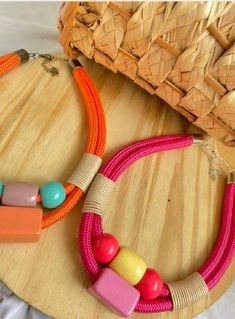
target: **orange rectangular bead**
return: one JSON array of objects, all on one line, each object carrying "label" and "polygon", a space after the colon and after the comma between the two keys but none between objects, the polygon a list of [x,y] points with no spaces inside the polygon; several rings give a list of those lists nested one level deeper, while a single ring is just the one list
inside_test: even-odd
[{"label": "orange rectangular bead", "polygon": [[39,240],[41,231],[42,215],[42,210],[38,208],[18,207],[0,206],[0,243],[21,242],[35,242]]}]

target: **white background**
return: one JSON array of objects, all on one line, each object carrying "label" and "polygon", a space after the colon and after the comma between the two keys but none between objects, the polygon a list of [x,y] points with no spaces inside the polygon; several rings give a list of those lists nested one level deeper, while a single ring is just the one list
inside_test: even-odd
[{"label": "white background", "polygon": [[[60,4],[59,2],[0,2],[0,54],[9,52],[23,48],[30,52],[52,53],[62,51],[61,47],[58,41],[58,32],[56,28],[57,20]],[[0,319],[47,319],[44,315],[39,314],[36,310],[32,309],[27,305],[12,294],[7,288],[0,284]],[[203,313],[193,319],[235,319],[235,282],[219,301]]]}]

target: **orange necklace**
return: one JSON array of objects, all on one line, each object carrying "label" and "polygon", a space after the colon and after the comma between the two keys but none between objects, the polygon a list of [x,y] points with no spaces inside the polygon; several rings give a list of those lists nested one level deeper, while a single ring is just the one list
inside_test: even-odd
[{"label": "orange necklace", "polygon": [[[57,182],[51,182],[47,183],[40,188],[33,184],[22,182],[18,182],[0,183],[0,193],[2,204],[0,207],[0,220],[4,222],[4,227],[0,225],[0,242],[38,241],[41,229],[48,227],[57,222],[68,214],[77,203],[86,191],[100,167],[104,151],[106,135],[105,119],[102,104],[97,90],[92,80],[78,60],[71,60],[67,62],[72,70],[74,78],[83,98],[87,113],[88,123],[88,137],[85,151],[74,173],[67,181],[64,185]],[[0,77],[24,63],[28,62],[33,58],[43,58],[46,60],[55,60],[58,58],[49,55],[34,53],[29,53],[23,49],[4,55],[0,57]],[[41,209],[35,206],[42,203],[42,206],[53,209],[47,214],[43,215]],[[53,67],[49,69],[44,61],[42,64],[44,68],[53,75],[57,75],[57,69]],[[13,218],[14,223],[10,222]]]}]

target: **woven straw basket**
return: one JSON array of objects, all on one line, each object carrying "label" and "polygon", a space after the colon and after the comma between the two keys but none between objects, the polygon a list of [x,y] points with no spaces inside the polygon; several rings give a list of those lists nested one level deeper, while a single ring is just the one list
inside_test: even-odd
[{"label": "woven straw basket", "polygon": [[114,72],[121,72],[147,91],[160,97],[189,120],[213,136],[229,145],[235,146],[235,7],[235,3],[229,2],[213,2],[208,2],[78,2],[64,3],[61,8],[59,23],[60,39],[66,53],[73,58],[82,53],[86,56],[105,66]]}]

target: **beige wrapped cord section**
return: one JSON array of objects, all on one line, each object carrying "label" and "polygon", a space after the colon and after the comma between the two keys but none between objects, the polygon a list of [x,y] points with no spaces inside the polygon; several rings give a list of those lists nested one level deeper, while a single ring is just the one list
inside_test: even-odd
[{"label": "beige wrapped cord section", "polygon": [[173,310],[181,309],[187,307],[188,305],[193,303],[199,300],[203,297],[207,295],[209,290],[203,278],[199,273],[195,272],[190,276],[185,279],[184,280],[169,284],[167,284],[171,293],[173,304]]},{"label": "beige wrapped cord section", "polygon": [[100,174],[97,174],[90,188],[86,197],[83,209],[83,212],[90,212],[95,213],[101,215],[104,211],[106,205],[114,188],[115,184],[112,180],[99,173]]},{"label": "beige wrapped cord section", "polygon": [[102,162],[101,158],[93,154],[89,153],[84,153],[77,167],[72,175],[67,181],[67,182],[72,184],[78,187],[85,193],[98,171],[100,167]]}]

